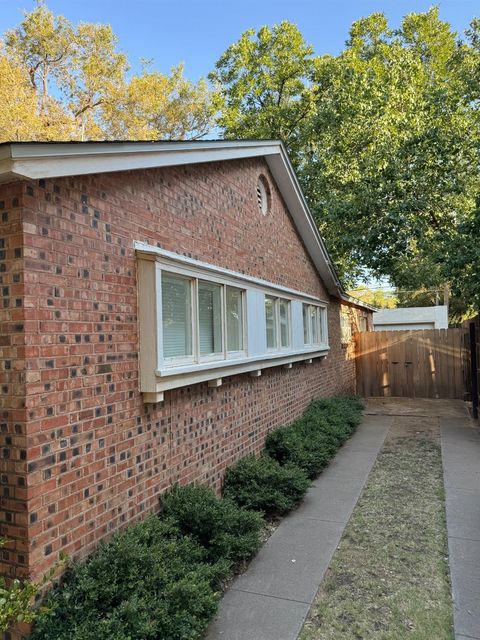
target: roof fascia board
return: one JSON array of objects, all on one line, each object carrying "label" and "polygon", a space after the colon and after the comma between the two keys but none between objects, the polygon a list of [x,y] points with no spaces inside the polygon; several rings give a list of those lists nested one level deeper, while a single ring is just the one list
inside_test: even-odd
[{"label": "roof fascia board", "polygon": [[64,145],[39,145],[39,149],[32,145],[19,145],[13,149],[10,171],[22,178],[33,179],[48,178],[95,173],[142,169],[238,159],[249,157],[268,156],[279,152],[279,145],[239,144],[235,145],[231,144],[205,146],[196,144],[190,147],[178,145],[169,148],[164,145],[133,145],[136,149],[131,149],[125,144],[110,150],[108,146],[90,145],[86,148],[74,146],[67,149]]},{"label": "roof fascia board", "polygon": [[280,146],[280,142],[273,140],[211,140],[209,141],[171,141],[149,142],[117,141],[76,143],[76,142],[43,143],[39,142],[8,143],[0,144],[0,157],[2,157],[2,152],[15,159],[19,158],[65,156],[87,156],[99,154],[104,155],[147,153],[153,153],[161,151],[163,155],[170,152],[185,151],[191,152],[193,150],[210,152],[214,149],[225,149],[240,148],[245,149],[273,147],[273,153]]},{"label": "roof fascia board", "polygon": [[174,166],[256,157],[265,157],[272,174],[279,187],[285,202],[303,242],[330,294],[365,308],[372,308],[346,296],[307,204],[295,173],[282,142],[253,140],[227,141],[148,142],[50,143],[13,143],[0,145],[0,182],[22,179],[36,179]]},{"label": "roof fascia board", "polygon": [[378,308],[374,306],[364,302],[358,299],[347,294],[341,294],[340,299],[354,306],[362,308],[369,310],[373,312],[377,312]]}]

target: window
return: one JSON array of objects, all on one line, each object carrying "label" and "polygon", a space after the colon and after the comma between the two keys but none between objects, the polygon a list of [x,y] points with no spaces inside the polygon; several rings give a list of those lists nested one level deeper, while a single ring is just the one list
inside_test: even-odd
[{"label": "window", "polygon": [[341,342],[343,344],[349,343],[351,341],[352,337],[351,323],[348,314],[341,312],[340,315]]},{"label": "window", "polygon": [[290,301],[282,298],[278,298],[267,295],[265,297],[265,309],[266,337],[267,349],[285,349],[290,347]]},{"label": "window", "polygon": [[288,348],[290,345],[290,332],[289,309],[289,301],[280,298],[279,303],[280,332],[280,344],[281,348]]},{"label": "window", "polygon": [[263,369],[274,366],[291,367],[293,363],[325,356],[328,349],[327,309],[311,295],[254,277],[172,253],[160,248],[142,244],[138,252],[139,310],[138,314],[140,343],[139,362],[139,383],[145,402],[160,402],[165,391],[207,381],[211,387],[221,386],[225,377],[241,374],[261,375]]},{"label": "window", "polygon": [[303,304],[303,326],[304,344],[313,346],[316,345],[323,345],[327,344],[326,308],[308,304]]},{"label": "window", "polygon": [[191,281],[187,278],[163,272],[162,277],[162,301],[163,323],[163,354],[166,359],[192,356],[192,324],[191,301]]},{"label": "window", "polygon": [[243,290],[228,286],[226,288],[226,320],[227,342],[227,352],[238,352],[244,349],[243,311]]},{"label": "window", "polygon": [[199,350],[201,356],[208,355],[223,353],[222,340],[222,313],[221,286],[210,282],[198,281],[198,313],[199,335]]},{"label": "window", "polygon": [[276,306],[276,299],[270,296],[265,296],[265,308],[266,330],[266,340],[268,349],[275,349],[277,345],[276,316],[275,310]]},{"label": "window", "polygon": [[[187,362],[201,362],[205,360],[220,360],[244,351],[245,347],[244,332],[244,290],[204,280],[177,275],[162,270],[162,312],[163,358],[169,366],[173,366]],[[191,303],[196,297],[196,304]],[[191,294],[196,290],[196,296]]]}]

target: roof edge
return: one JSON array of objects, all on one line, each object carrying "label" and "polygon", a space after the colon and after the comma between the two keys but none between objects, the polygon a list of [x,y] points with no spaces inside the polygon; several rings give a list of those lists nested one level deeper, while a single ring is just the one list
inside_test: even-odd
[{"label": "roof edge", "polygon": [[264,157],[278,186],[307,251],[326,286],[328,293],[357,305],[373,310],[370,306],[350,298],[345,292],[323,240],[315,223],[284,145],[280,140],[199,140],[195,141],[155,141],[55,142],[13,142],[0,144],[0,183],[15,180],[49,178],[183,165],[257,157]]}]

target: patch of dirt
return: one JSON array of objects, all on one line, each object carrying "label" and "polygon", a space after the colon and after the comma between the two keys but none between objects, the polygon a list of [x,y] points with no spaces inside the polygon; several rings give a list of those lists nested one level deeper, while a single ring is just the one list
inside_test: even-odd
[{"label": "patch of dirt", "polygon": [[342,538],[301,635],[300,640],[426,640],[453,640],[453,616],[448,568],[442,468],[438,418],[418,416],[395,416],[384,444]]},{"label": "patch of dirt", "polygon": [[460,400],[449,400],[417,398],[413,399],[408,398],[386,397],[377,397],[365,399],[366,408],[365,413],[375,415],[389,415],[422,416],[438,417],[442,416],[447,417],[465,417],[469,415],[467,404]]}]

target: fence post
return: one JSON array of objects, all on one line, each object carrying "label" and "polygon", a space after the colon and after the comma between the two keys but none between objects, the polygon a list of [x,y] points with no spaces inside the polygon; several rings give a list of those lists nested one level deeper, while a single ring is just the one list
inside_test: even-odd
[{"label": "fence post", "polygon": [[478,386],[478,375],[477,352],[476,327],[474,322],[470,322],[470,352],[471,374],[472,411],[474,419],[478,419],[478,407],[479,403]]}]

